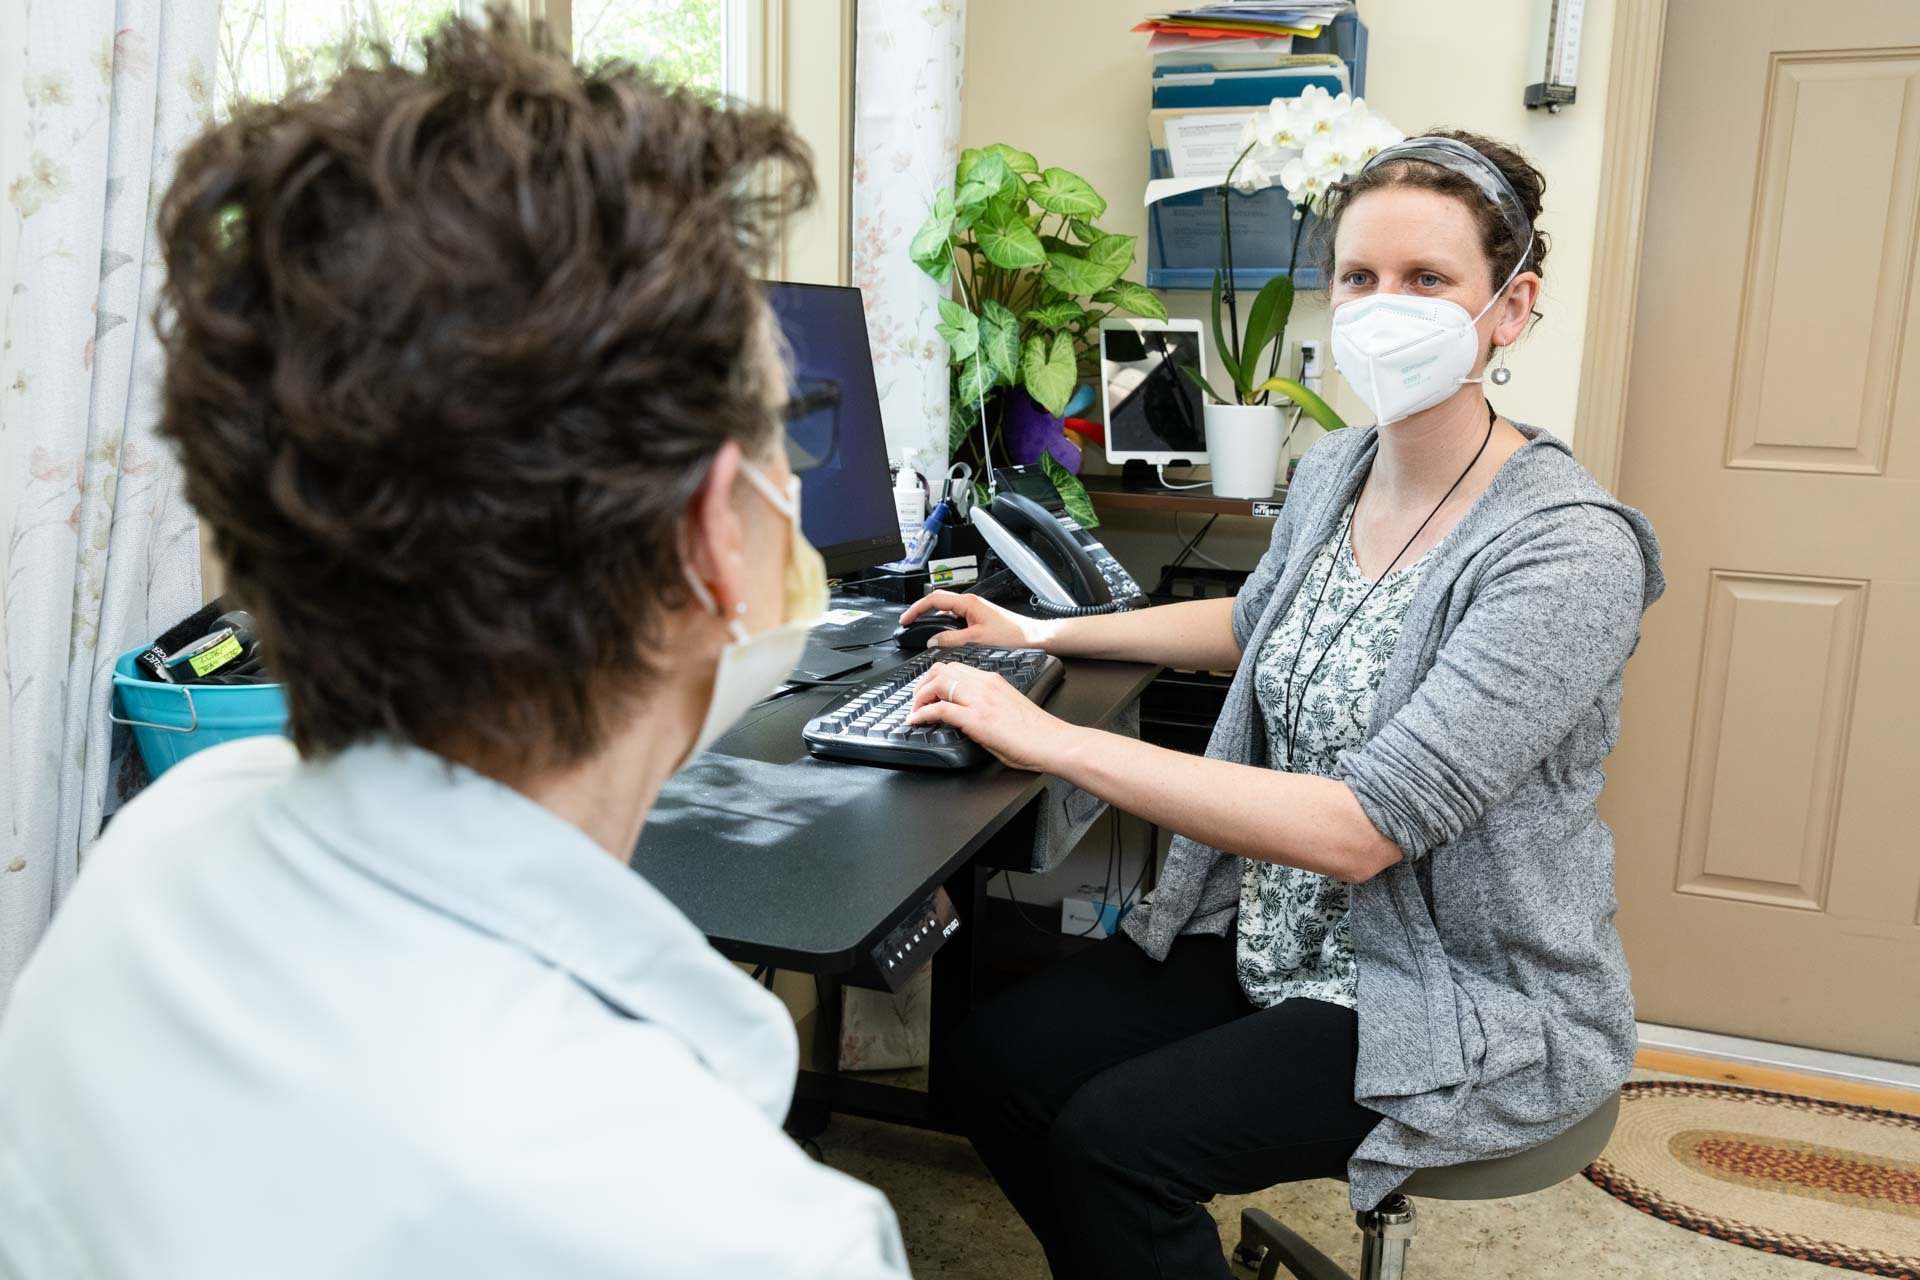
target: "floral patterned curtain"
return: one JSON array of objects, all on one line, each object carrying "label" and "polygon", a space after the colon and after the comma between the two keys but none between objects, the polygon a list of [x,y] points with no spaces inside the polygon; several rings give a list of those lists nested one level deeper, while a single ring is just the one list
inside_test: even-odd
[{"label": "floral patterned curtain", "polygon": [[153,218],[176,152],[210,117],[219,0],[29,0],[25,33],[25,75],[0,89],[0,127],[24,132],[24,168],[7,183],[5,216],[17,220],[17,248],[7,295],[4,354],[0,354],[0,518],[4,519],[5,718],[0,723],[0,831],[0,1005],[136,766],[130,743],[106,718],[114,659],[190,613],[201,599],[197,523],[182,497],[178,465],[153,433],[162,360],[151,322],[161,271]]},{"label": "floral patterned curtain", "polygon": [[936,481],[947,465],[948,374],[946,344],[935,334],[941,288],[912,263],[908,251],[912,235],[925,222],[935,191],[949,182],[958,156],[966,0],[930,0],[925,4],[869,3],[859,5],[853,172],[853,282],[863,290],[885,431],[892,460],[909,464]]},{"label": "floral patterned curtain", "polygon": [[[958,157],[966,0],[937,0],[913,5],[889,2],[859,5],[853,170],[852,281],[862,289],[890,460],[912,466],[937,486],[947,467],[948,351],[935,329],[942,289],[911,261],[908,245],[925,220],[936,190],[949,182]],[[861,1070],[920,1065],[927,1061],[931,991],[925,969],[894,996],[848,988],[843,994],[840,1067]]]}]

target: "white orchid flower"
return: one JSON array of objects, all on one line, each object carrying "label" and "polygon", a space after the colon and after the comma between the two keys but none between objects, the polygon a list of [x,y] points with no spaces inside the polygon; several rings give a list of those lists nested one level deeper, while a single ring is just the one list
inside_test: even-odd
[{"label": "white orchid flower", "polygon": [[1309,168],[1342,177],[1355,170],[1362,161],[1358,160],[1359,141],[1342,121],[1336,121],[1329,132],[1317,134],[1308,142],[1303,152],[1303,159]]},{"label": "white orchid flower", "polygon": [[1405,135],[1367,105],[1366,100],[1343,93],[1335,95],[1318,86],[1309,86],[1297,97],[1274,99],[1242,125],[1239,147],[1246,153],[1233,177],[1234,189],[1250,194],[1279,184],[1295,206],[1318,210],[1329,188],[1356,173],[1385,148],[1402,140]]},{"label": "white orchid flower", "polygon": [[1296,100],[1300,131],[1303,137],[1329,132],[1335,120],[1349,108],[1352,100],[1348,94],[1331,95],[1324,88],[1309,85]]},{"label": "white orchid flower", "polygon": [[1295,157],[1284,166],[1279,176],[1280,185],[1284,188],[1290,201],[1295,205],[1316,208],[1329,183],[1326,170],[1312,165],[1303,157]]},{"label": "white orchid flower", "polygon": [[1383,150],[1403,140],[1405,135],[1389,122],[1380,116],[1370,114],[1352,125],[1354,136],[1350,145],[1357,151],[1361,166],[1371,160]]},{"label": "white orchid flower", "polygon": [[1262,119],[1263,140],[1267,145],[1279,150],[1298,150],[1302,144],[1302,121],[1296,105],[1298,100],[1277,98],[1271,101]]}]

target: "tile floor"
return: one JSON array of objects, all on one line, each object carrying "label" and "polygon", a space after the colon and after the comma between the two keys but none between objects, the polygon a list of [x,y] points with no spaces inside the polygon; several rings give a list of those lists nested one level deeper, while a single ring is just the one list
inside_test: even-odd
[{"label": "tile floor", "polygon": [[[1688,1233],[1626,1207],[1579,1177],[1536,1196],[1497,1202],[1419,1204],[1420,1228],[1409,1259],[1409,1280],[1563,1280],[1809,1280],[1830,1270]],[[896,1209],[916,1276],[1017,1280],[1046,1280],[1042,1254],[963,1139],[837,1116],[819,1142],[828,1163],[884,1190]],[[1323,1181],[1278,1188],[1250,1197],[1220,1198],[1211,1207],[1227,1245],[1237,1239],[1238,1214],[1247,1204],[1265,1208],[1336,1260],[1357,1260],[1359,1243],[1343,1184]]]}]

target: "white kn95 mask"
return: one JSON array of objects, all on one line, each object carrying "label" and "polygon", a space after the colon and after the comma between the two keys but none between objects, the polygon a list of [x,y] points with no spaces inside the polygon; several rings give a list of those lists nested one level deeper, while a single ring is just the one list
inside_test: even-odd
[{"label": "white kn95 mask", "polygon": [[1382,292],[1341,304],[1333,314],[1331,342],[1335,367],[1376,416],[1376,425],[1384,427],[1443,402],[1462,386],[1482,379],[1468,377],[1481,351],[1476,324],[1502,296],[1527,262],[1526,255],[1476,316],[1451,300]]}]

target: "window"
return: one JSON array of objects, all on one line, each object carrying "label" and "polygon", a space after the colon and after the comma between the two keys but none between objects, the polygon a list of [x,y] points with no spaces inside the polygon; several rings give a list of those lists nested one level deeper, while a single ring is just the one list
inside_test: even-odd
[{"label": "window", "polygon": [[[404,62],[414,59],[426,36],[452,13],[480,16],[486,0],[221,0],[217,105],[223,113],[239,100],[273,98],[302,83],[325,81],[359,50],[384,44]],[[567,6],[572,47],[576,58],[589,64],[616,57],[649,66],[670,81],[741,96],[758,97],[757,77],[749,74],[759,0],[521,0],[514,7],[526,15],[554,23]]]},{"label": "window", "polygon": [[[479,18],[491,4],[505,4],[523,17],[545,25],[583,63],[621,58],[652,67],[666,79],[772,107],[787,114],[813,150],[821,194],[813,210],[787,232],[775,274],[794,280],[844,281],[848,261],[854,0],[221,0],[215,113],[224,117],[236,102],[277,98],[299,84],[325,82],[347,61],[375,44],[390,47],[402,62],[414,62],[426,37],[452,13]],[[806,76],[787,76],[782,67],[807,67]]]},{"label": "window", "polygon": [[452,13],[479,8],[461,0],[221,0],[216,109],[224,114],[236,101],[276,98],[293,86],[329,79],[355,51],[377,45],[389,46],[403,62],[416,58],[424,38]]},{"label": "window", "polygon": [[713,91],[739,92],[739,73],[728,76],[727,29],[739,23],[741,6],[724,0],[572,0],[572,42],[576,58],[590,65],[614,57],[648,66],[667,80]]}]

